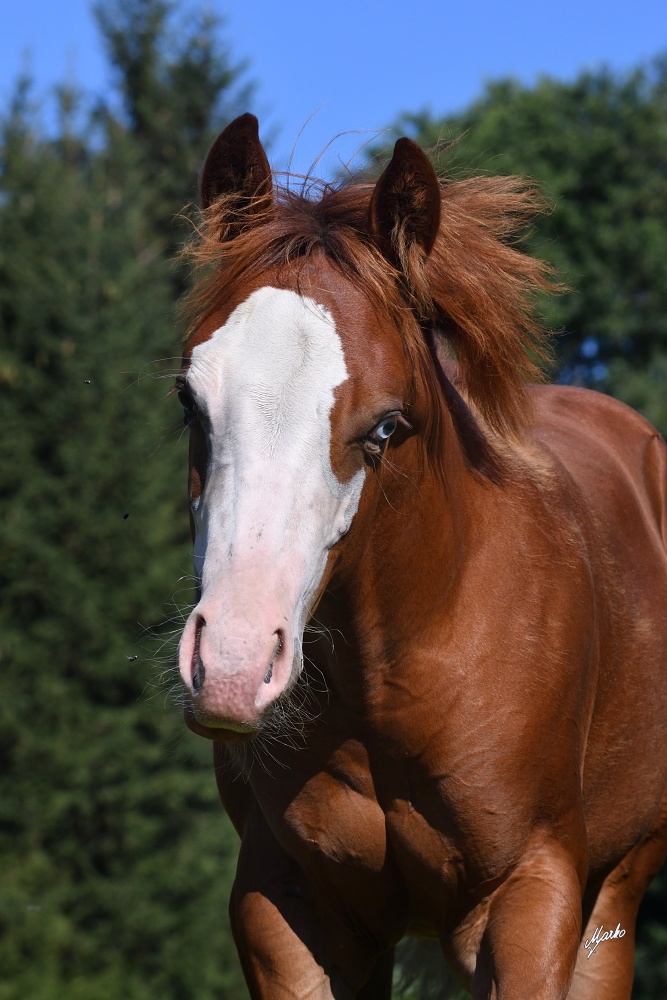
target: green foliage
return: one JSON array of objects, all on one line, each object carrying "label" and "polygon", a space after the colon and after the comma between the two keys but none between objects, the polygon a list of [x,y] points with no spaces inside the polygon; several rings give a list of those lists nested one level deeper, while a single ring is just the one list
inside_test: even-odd
[{"label": "green foliage", "polygon": [[667,868],[664,868],[652,884],[639,912],[637,931],[636,962],[633,1000],[656,1000],[667,995]]},{"label": "green foliage", "polygon": [[619,79],[608,72],[586,73],[571,84],[544,78],[532,89],[510,80],[490,84],[481,98],[459,115],[438,121],[425,113],[403,117],[394,129],[435,150],[436,166],[447,176],[468,176],[475,173],[523,174],[536,180],[554,209],[539,220],[527,246],[550,261],[571,290],[546,307],[546,321],[561,334],[557,343],[560,378],[608,391],[641,410],[663,430],[667,430],[667,404],[664,390],[667,349],[667,170],[667,57]]},{"label": "green foliage", "polygon": [[[245,997],[227,921],[227,898],[235,864],[236,839],[219,805],[207,744],[187,734],[175,705],[164,709],[165,685],[155,677],[160,664],[145,630],[161,630],[164,616],[183,617],[169,602],[176,586],[186,588],[174,601],[186,605],[190,556],[184,493],[185,455],[177,406],[165,395],[179,366],[173,301],[183,279],[168,262],[178,232],[169,222],[191,195],[196,168],[217,128],[238,111],[232,88],[237,74],[217,50],[213,22],[200,25],[175,54],[166,46],[167,12],[164,3],[140,0],[104,9],[102,19],[123,87],[126,108],[119,116],[104,106],[83,126],[75,94],[60,91],[61,131],[47,140],[34,121],[27,84],[22,83],[2,125],[0,175],[0,412],[4,432],[0,460],[0,768],[4,779],[0,801],[0,1000],[183,997]],[[122,44],[146,57],[143,76],[132,75]],[[167,684],[175,681],[172,641],[165,634]],[[149,36],[131,36],[142,17],[152,26]],[[148,135],[152,118],[165,126]],[[194,105],[200,109],[195,126],[189,118]],[[171,131],[175,155],[164,145]]]},{"label": "green foliage", "polygon": [[174,214],[186,203],[196,200],[197,177],[206,151],[217,133],[212,127],[213,122],[220,125],[247,110],[253,86],[238,84],[243,67],[234,65],[219,41],[221,22],[216,15],[203,9],[186,11],[178,24],[174,22],[175,3],[164,0],[109,0],[96,8],[111,63],[116,71],[124,105],[124,122],[143,177],[151,179],[144,194],[150,201],[155,231],[165,240],[165,248],[173,251],[182,240],[183,230]]},{"label": "green foliage", "polygon": [[396,949],[392,1000],[466,1000],[470,995],[458,982],[446,964],[438,941],[413,938],[406,938],[399,943]]}]

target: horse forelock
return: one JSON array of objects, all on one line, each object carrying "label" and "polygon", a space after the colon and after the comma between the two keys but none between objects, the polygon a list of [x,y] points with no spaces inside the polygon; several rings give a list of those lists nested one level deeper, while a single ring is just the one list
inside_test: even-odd
[{"label": "horse forelock", "polygon": [[[413,370],[419,374],[433,402],[426,443],[430,463],[442,467],[442,407],[448,408],[469,465],[492,479],[500,478],[502,461],[488,440],[518,438],[531,417],[524,383],[541,377],[536,362],[549,356],[547,336],[535,317],[535,296],[551,288],[547,265],[517,250],[512,240],[542,204],[533,188],[516,178],[483,178],[441,184],[442,217],[435,243],[427,258],[415,248],[404,247],[398,271],[381,252],[368,229],[368,208],[374,185],[365,182],[339,187],[313,182],[307,192],[277,186],[272,202],[245,214],[231,197],[221,196],[202,215],[194,237],[183,252],[194,264],[199,277],[184,305],[189,324],[188,348],[200,340],[209,319],[230,303],[238,303],[270,273],[279,273],[286,285],[311,296],[317,290],[318,270],[325,262],[360,289],[377,309],[387,315],[400,332]],[[458,383],[455,389],[443,374],[435,345],[450,344],[458,360]]]}]

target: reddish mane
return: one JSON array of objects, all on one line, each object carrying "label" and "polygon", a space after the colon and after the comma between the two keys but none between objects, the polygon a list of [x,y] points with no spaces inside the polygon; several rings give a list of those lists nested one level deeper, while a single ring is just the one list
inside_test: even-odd
[{"label": "reddish mane", "polygon": [[449,341],[459,362],[461,391],[492,429],[502,435],[519,433],[527,415],[525,382],[541,378],[536,362],[548,359],[547,335],[534,315],[536,294],[552,289],[548,265],[515,249],[516,236],[544,205],[534,187],[518,178],[483,177],[441,184],[441,224],[432,250],[427,259],[416,246],[408,247],[401,255],[402,274],[393,268],[374,242],[367,223],[373,184],[358,183],[336,188],[319,182],[310,184],[307,195],[276,185],[271,203],[264,194],[240,207],[236,197],[221,195],[203,214],[195,237],[184,253],[205,272],[186,301],[191,334],[208,315],[241,292],[244,284],[275,268],[290,266],[303,278],[303,265],[317,250],[364,290],[377,307],[387,311],[405,333],[411,353],[424,357],[424,342],[418,345],[415,324],[406,317],[406,301],[417,323]]}]

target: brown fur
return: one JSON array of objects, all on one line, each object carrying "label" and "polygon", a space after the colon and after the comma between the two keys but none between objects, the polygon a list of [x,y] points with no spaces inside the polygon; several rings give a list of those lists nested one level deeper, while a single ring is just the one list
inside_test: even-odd
[{"label": "brown fur", "polygon": [[[254,118],[232,124],[203,171],[210,206],[192,255],[211,269],[192,297],[193,326],[186,352],[222,325],[233,307],[266,284],[313,294],[334,318],[348,372],[331,410],[331,466],[340,483],[366,468],[360,504],[347,534],[332,546],[311,610],[318,626],[295,689],[314,711],[294,742],[284,730],[285,712],[264,717],[245,760],[222,709],[216,726],[188,712],[188,726],[214,741],[219,793],[243,841],[230,909],[235,939],[253,1000],[388,1000],[390,951],[405,932],[436,935],[450,964],[477,1000],[630,1000],[635,918],[640,899],[667,854],[667,552],[667,448],[651,427],[626,407],[599,394],[556,386],[523,389],[545,340],[530,311],[531,297],[545,285],[545,271],[510,245],[515,226],[535,204],[534,195],[504,180],[478,180],[439,187],[424,155],[406,139],[377,185],[323,190],[318,201],[281,191],[270,204]],[[409,424],[371,464],[359,444],[359,413],[381,413],[384,399],[398,400]],[[625,931],[588,959],[582,942],[601,925]],[[193,441],[191,490],[198,491],[206,475],[201,436]],[[440,359],[443,329],[456,348],[461,371]],[[233,151],[232,169],[219,169],[219,148]],[[242,556],[260,577],[263,565],[250,550]],[[261,187],[262,207],[248,199],[249,185]],[[245,781],[235,780],[227,765],[240,760]],[[210,571],[216,586],[229,586],[214,562]]]}]

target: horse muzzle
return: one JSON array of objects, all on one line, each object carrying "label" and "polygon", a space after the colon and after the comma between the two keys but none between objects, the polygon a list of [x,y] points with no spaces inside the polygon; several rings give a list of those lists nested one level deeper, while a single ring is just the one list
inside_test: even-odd
[{"label": "horse muzzle", "polygon": [[203,602],[189,615],[179,647],[179,667],[182,679],[190,698],[186,721],[195,732],[213,739],[210,733],[222,730],[248,737],[260,730],[265,712],[289,687],[294,673],[294,641],[291,629],[286,628],[286,616],[274,615],[276,621],[257,624],[244,618],[232,618]]}]

